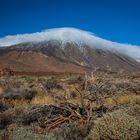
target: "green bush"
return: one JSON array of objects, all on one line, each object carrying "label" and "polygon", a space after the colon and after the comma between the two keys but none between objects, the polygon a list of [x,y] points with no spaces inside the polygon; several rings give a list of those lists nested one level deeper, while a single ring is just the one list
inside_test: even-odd
[{"label": "green bush", "polygon": [[133,117],[129,115],[123,111],[122,110],[118,110],[118,111],[113,112],[105,115],[101,118],[98,119],[95,123],[95,124],[90,133],[88,139],[97,140],[136,140],[140,139],[140,122]]}]

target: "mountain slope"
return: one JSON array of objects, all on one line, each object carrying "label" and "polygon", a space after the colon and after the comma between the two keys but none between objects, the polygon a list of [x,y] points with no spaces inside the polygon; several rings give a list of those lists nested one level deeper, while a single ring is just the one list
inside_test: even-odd
[{"label": "mountain slope", "polygon": [[39,33],[35,33],[30,35],[22,35],[14,36],[10,37],[10,41],[8,43],[9,37],[0,39],[0,44],[4,46],[6,43],[12,45],[8,47],[0,47],[0,67],[7,67],[12,69],[16,71],[33,72],[72,72],[83,73],[86,71],[92,70],[96,68],[103,70],[107,70],[114,71],[118,72],[123,70],[129,72],[135,72],[140,70],[140,62],[139,64],[140,56],[137,54],[140,54],[140,50],[137,46],[125,45],[104,40],[94,36],[86,32],[75,29],[67,29],[61,28],[63,29],[57,29],[53,30],[43,33],[43,35]]}]

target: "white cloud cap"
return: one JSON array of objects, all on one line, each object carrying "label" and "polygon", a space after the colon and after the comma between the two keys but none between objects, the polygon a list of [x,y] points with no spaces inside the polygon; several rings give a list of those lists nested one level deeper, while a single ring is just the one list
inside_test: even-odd
[{"label": "white cloud cap", "polygon": [[88,45],[92,47],[95,47],[103,49],[107,49],[127,55],[131,57],[140,62],[140,46],[125,44],[118,43],[106,40],[96,36],[92,33],[74,28],[54,28],[56,29],[51,29],[40,32],[28,34],[20,34],[11,36],[9,35],[3,38],[0,38],[0,46],[9,46],[21,43],[30,42],[37,42],[53,40],[61,40],[63,44],[64,43],[69,42],[73,42],[79,44],[84,44]]}]

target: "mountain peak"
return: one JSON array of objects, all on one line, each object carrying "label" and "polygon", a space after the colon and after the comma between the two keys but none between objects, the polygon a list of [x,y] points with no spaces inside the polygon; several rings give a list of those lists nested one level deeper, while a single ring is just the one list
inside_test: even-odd
[{"label": "mountain peak", "polygon": [[45,30],[41,32],[32,33],[28,34],[21,34],[13,35],[9,35],[5,37],[0,39],[0,46],[9,46],[21,43],[30,42],[40,42],[44,41],[57,40],[63,42],[61,43],[74,42],[78,44],[85,44],[89,45],[96,38],[92,33],[78,29],[74,28],[66,27],[62,27],[64,28],[57,28]]},{"label": "mountain peak", "polygon": [[57,28],[45,30],[41,32],[39,32],[27,34],[10,35],[3,38],[0,38],[0,46],[9,46],[18,44],[22,43],[31,42],[46,42],[51,40],[55,40],[59,41],[63,44],[68,43],[66,42],[76,43],[78,47],[79,46],[88,45],[88,46],[100,49],[108,50],[126,55],[133,58],[138,61],[140,60],[140,47],[138,46],[126,44],[123,44],[110,41],[101,38],[94,35],[93,33],[89,32],[74,28],[65,27],[63,28]]}]

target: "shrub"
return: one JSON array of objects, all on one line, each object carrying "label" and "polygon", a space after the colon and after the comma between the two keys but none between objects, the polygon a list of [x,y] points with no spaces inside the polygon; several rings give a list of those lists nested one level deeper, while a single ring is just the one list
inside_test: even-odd
[{"label": "shrub", "polygon": [[37,134],[33,132],[26,129],[27,128],[19,127],[18,129],[14,130],[13,135],[11,138],[13,139],[11,140],[24,140],[22,139],[27,140],[55,140],[55,136],[51,133],[52,134],[41,135],[43,134]]},{"label": "shrub", "polygon": [[136,104],[132,104],[127,107],[123,109],[127,114],[134,117],[138,120],[140,120],[140,105]]},{"label": "shrub", "polygon": [[131,140],[138,140],[140,137],[140,122],[136,120],[136,119],[131,116],[127,114],[123,111],[122,110],[119,110],[114,112],[104,115],[102,118],[100,118],[96,121],[94,126],[89,135],[89,139],[98,140]]},{"label": "shrub", "polygon": [[30,91],[25,91],[23,96],[24,98],[24,99],[28,100],[32,100],[33,96],[34,98],[35,96],[37,93],[37,92],[33,90],[28,90]]},{"label": "shrub", "polygon": [[32,100],[32,98],[36,95],[36,91],[32,90],[25,90],[21,91],[23,90],[19,91],[21,90],[17,91],[13,91],[11,90],[9,91],[8,91],[1,95],[2,98],[7,99],[12,99],[10,100],[14,99],[15,101],[15,99],[22,100],[22,99],[27,100]]},{"label": "shrub", "polygon": [[8,131],[2,135],[0,137],[1,138],[6,135],[7,135],[7,139],[9,136],[10,140],[56,140],[56,139],[53,133],[47,133],[46,135],[35,133],[27,128],[26,127],[22,127],[14,126],[11,131],[11,129],[8,129]]},{"label": "shrub", "polygon": [[8,125],[12,123],[12,117],[10,113],[0,113],[0,129],[3,129]]},{"label": "shrub", "polygon": [[4,88],[0,87],[0,95],[3,93],[3,89]]},{"label": "shrub", "polygon": [[70,98],[74,98],[78,96],[76,92],[75,91],[71,91],[73,92],[70,92]]},{"label": "shrub", "polygon": [[44,82],[46,83],[42,84],[44,85],[45,89],[50,90],[54,88],[61,88],[57,81],[54,79],[50,79]]},{"label": "shrub", "polygon": [[80,129],[74,124],[65,124],[60,127],[61,128],[56,129],[56,133],[55,131],[57,139],[58,140],[84,140],[84,137]]},{"label": "shrub", "polygon": [[2,112],[12,107],[14,106],[7,101],[2,99],[0,99],[0,112]]},{"label": "shrub", "polygon": [[55,118],[56,117],[61,116],[59,115],[66,117],[64,116],[68,116],[70,115],[70,111],[68,111],[64,109],[57,106],[51,105],[43,105],[39,106],[40,105],[29,108],[23,112],[22,117],[21,115],[22,119],[22,123],[27,125],[32,123],[33,122],[39,121],[42,118],[47,117],[51,119]]}]

